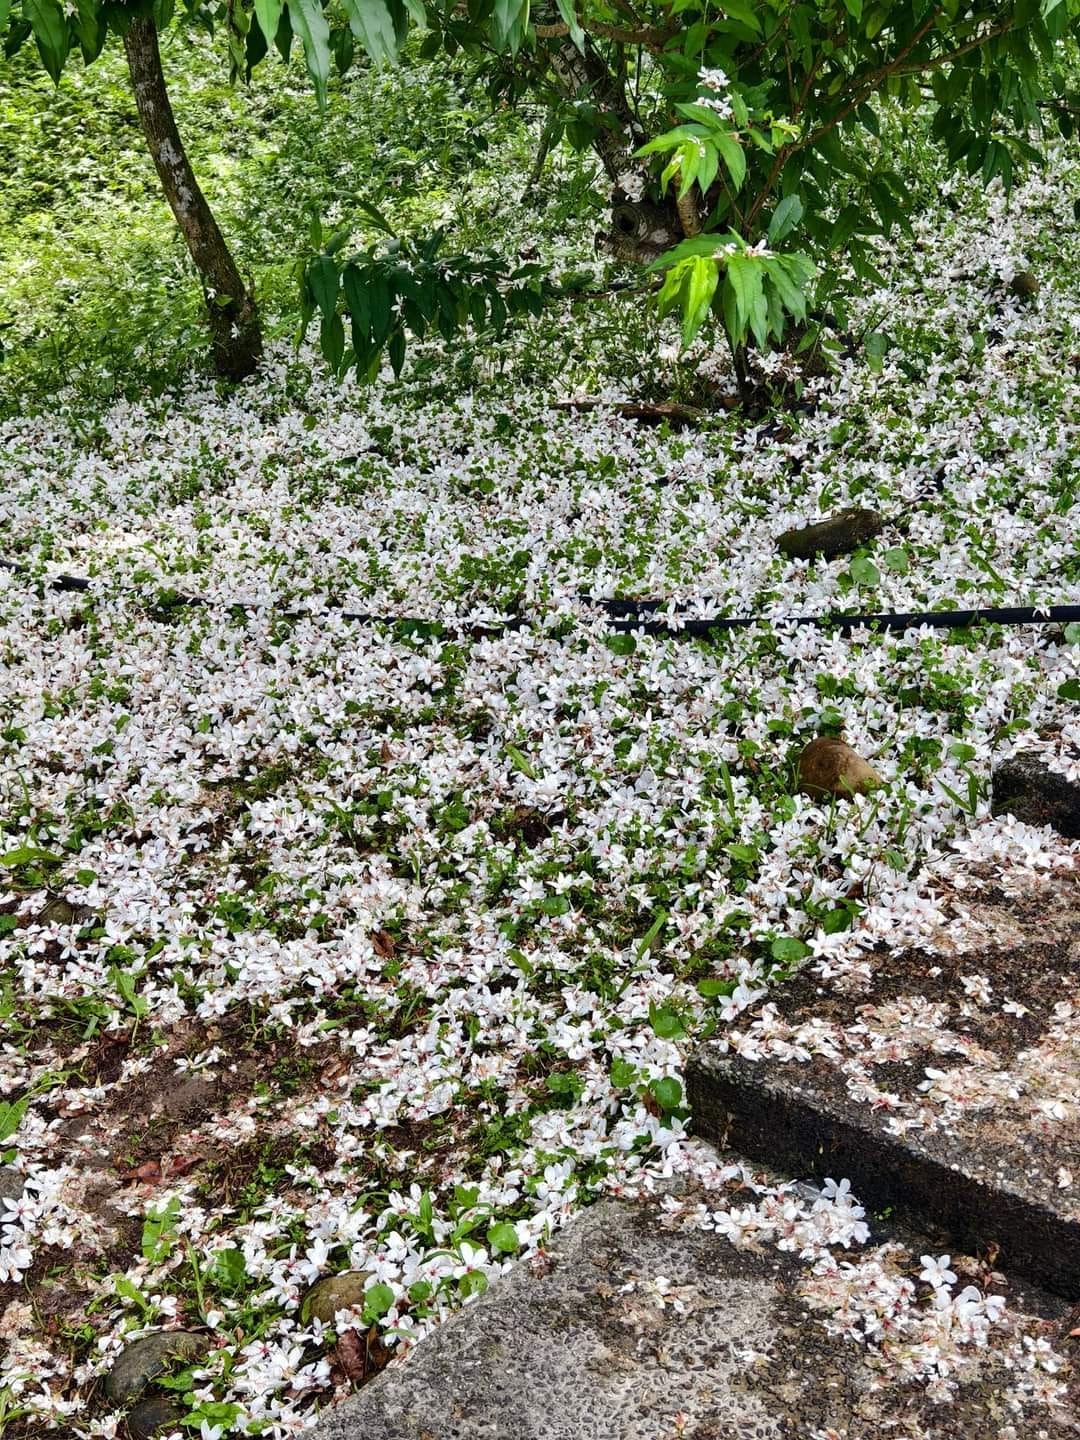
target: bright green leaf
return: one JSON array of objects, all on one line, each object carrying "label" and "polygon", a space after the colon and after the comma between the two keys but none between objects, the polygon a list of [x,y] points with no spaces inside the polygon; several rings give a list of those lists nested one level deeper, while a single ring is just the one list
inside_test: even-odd
[{"label": "bright green leaf", "polygon": [[810,954],[809,947],[801,940],[796,937],[786,936],[779,937],[772,942],[770,952],[773,959],[779,964],[786,966],[796,964]]},{"label": "bright green leaf", "polygon": [[514,1224],[507,1222],[500,1222],[489,1227],[487,1239],[492,1250],[504,1254],[514,1254],[520,1247],[520,1243]]},{"label": "bright green leaf", "polygon": [[384,0],[342,0],[342,4],[349,22],[351,32],[376,65],[396,63],[398,56],[398,41],[397,32],[392,15]]},{"label": "bright green leaf", "polygon": [[288,11],[293,31],[302,41],[308,71],[314,85],[320,106],[325,106],[331,61],[329,28],[320,0],[288,0]]}]

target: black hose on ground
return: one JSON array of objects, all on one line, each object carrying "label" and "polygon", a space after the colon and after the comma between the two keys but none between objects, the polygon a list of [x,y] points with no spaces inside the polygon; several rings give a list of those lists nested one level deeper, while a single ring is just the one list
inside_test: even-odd
[{"label": "black hose on ground", "polygon": [[[924,627],[943,629],[966,628],[976,624],[1018,625],[1080,622],[1080,605],[985,607],[954,611],[805,615],[786,617],[764,616],[722,616],[706,618],[668,613],[656,618],[671,602],[660,600],[623,600],[597,599],[583,594],[580,602],[606,612],[612,632],[639,632],[650,635],[706,637],[715,632],[746,628],[759,624],[789,624],[836,630],[843,635],[860,628],[895,631]],[[445,623],[408,616],[386,616],[345,610],[336,604],[331,606],[346,620],[371,625],[430,627]],[[216,606],[248,612],[266,608],[240,602],[217,601],[172,592],[170,603],[195,607]],[[466,628],[478,634],[495,634],[523,628],[528,618],[517,616],[499,622],[463,623]],[[93,587],[90,579],[62,574],[47,578],[53,591],[86,593]],[[0,567],[25,576],[32,573],[27,565],[0,559]],[[279,610],[280,618],[295,619],[306,617],[309,611]]]}]

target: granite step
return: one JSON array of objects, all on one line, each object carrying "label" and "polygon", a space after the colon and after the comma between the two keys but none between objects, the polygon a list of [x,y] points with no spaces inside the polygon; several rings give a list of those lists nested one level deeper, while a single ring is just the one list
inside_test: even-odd
[{"label": "granite step", "polygon": [[990,928],[994,943],[953,952],[917,950],[868,956],[865,970],[824,979],[812,969],[773,991],[767,1002],[739,1018],[722,1041],[700,1048],[688,1063],[687,1092],[697,1133],[801,1177],[845,1176],[867,1206],[941,1228],[950,1244],[991,1256],[998,1267],[1024,1274],[1065,1297],[1080,1298],[1080,940],[1080,890],[1072,877],[1025,911],[1012,903]]},{"label": "granite step", "polygon": [[[1069,1344],[1066,1306],[1030,1294],[1007,1319],[990,1324],[988,1340],[941,1356],[936,1388],[918,1373],[939,1330],[852,1335],[836,1279],[815,1274],[796,1256],[767,1245],[755,1251],[696,1226],[672,1229],[670,1205],[606,1201],[579,1216],[557,1237],[541,1264],[523,1262],[359,1392],[322,1415],[313,1440],[1047,1440],[1078,1434],[1075,1412],[1068,1407],[1068,1365],[1053,1352],[1032,1348]],[[911,1255],[892,1246],[862,1257],[881,1286],[910,1268]],[[1054,1404],[1032,1402],[1032,1380],[1045,1381],[1058,1393]],[[1053,1354],[1056,1369],[1044,1377],[1031,1362],[1036,1353]],[[938,1320],[928,1285],[919,1301],[933,1326]]]}]

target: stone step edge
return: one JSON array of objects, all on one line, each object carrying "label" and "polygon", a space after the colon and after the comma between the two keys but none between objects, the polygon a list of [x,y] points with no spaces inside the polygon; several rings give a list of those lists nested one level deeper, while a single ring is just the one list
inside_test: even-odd
[{"label": "stone step edge", "polygon": [[964,1252],[994,1254],[995,1267],[1020,1273],[1066,1299],[1080,1299],[1080,1224],[1005,1187],[996,1187],[937,1159],[910,1137],[892,1137],[846,1118],[815,1093],[813,1103],[801,1096],[796,1084],[778,1086],[770,1075],[768,1065],[725,1054],[716,1046],[704,1045],[692,1054],[686,1068],[687,1096],[694,1132],[749,1158],[803,1178],[850,1180],[853,1191],[872,1213],[897,1216],[921,1228],[939,1227],[948,1241]]}]

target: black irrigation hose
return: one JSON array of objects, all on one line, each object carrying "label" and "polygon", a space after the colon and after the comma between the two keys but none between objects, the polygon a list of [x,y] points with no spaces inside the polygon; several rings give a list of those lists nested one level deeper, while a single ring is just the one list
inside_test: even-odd
[{"label": "black irrigation hose", "polygon": [[701,636],[717,630],[730,630],[762,623],[787,624],[833,629],[845,634],[860,628],[896,631],[922,627],[951,629],[966,628],[979,623],[1014,625],[1080,621],[1080,605],[1059,605],[1043,607],[990,607],[959,611],[862,614],[833,613],[821,616],[762,617],[726,616],[713,619],[671,617],[659,620],[641,620],[640,616],[663,608],[666,602],[646,601],[639,602],[599,601],[613,618],[611,628],[618,631],[640,630],[647,634],[671,633]]},{"label": "black irrigation hose", "polygon": [[[677,613],[650,619],[671,603],[659,600],[626,601],[595,598],[583,595],[581,601],[606,612],[612,632],[641,632],[647,635],[670,634],[674,636],[707,637],[714,632],[740,629],[763,623],[789,624],[835,630],[844,635],[860,628],[894,631],[923,627],[943,629],[966,628],[979,623],[1013,625],[1080,622],[1080,604],[1037,607],[989,607],[958,611],[863,614],[834,613],[818,616],[765,617],[761,616],[680,617]],[[365,624],[430,628],[443,623],[407,616],[387,616],[347,611],[332,605],[347,620]],[[240,602],[218,601],[172,592],[169,603],[194,607],[218,606],[248,612],[266,608]],[[87,593],[93,584],[86,578],[62,574],[49,578],[48,585],[53,591]],[[466,626],[475,634],[496,634],[523,628],[528,617],[513,617],[507,620]],[[0,567],[25,576],[31,573],[29,567],[9,560],[0,560]],[[300,619],[311,612],[279,609],[280,618]]]}]

